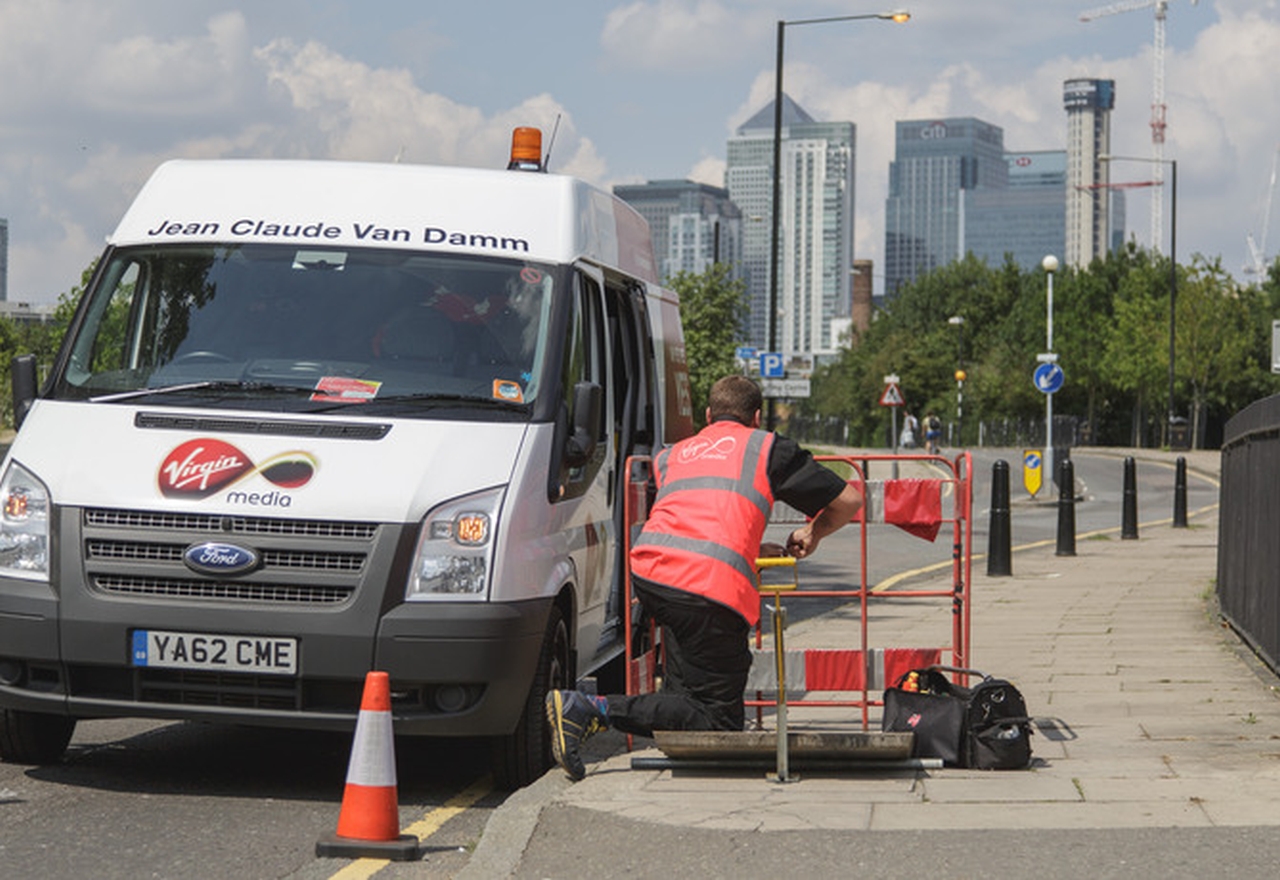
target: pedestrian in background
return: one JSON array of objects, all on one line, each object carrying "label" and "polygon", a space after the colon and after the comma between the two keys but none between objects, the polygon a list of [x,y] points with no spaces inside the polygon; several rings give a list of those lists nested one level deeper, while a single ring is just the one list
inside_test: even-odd
[{"label": "pedestrian in background", "polygon": [[917,418],[909,411],[904,411],[904,425],[901,440],[901,445],[903,448],[912,449],[916,447],[919,434],[919,423]]},{"label": "pedestrian in background", "polygon": [[[575,781],[586,775],[579,747],[593,734],[609,726],[629,734],[651,736],[654,730],[742,730],[745,722],[744,691],[752,659],[748,639],[761,614],[754,559],[787,554],[804,559],[816,550],[820,541],[850,521],[863,504],[861,491],[818,463],[793,440],[760,429],[762,397],[758,385],[743,376],[726,376],[711,387],[706,413],[707,427],[658,455],[655,462],[656,501],[630,554],[633,590],[647,613],[661,626],[664,655],[662,691],[652,694],[595,696],[564,690],[551,691],[545,700],[555,759]],[[789,534],[786,546],[761,543],[775,498],[812,517]]]},{"label": "pedestrian in background", "polygon": [[940,420],[934,412],[929,412],[925,419],[925,428],[926,450],[929,454],[939,454],[939,443],[941,435],[942,425]]}]

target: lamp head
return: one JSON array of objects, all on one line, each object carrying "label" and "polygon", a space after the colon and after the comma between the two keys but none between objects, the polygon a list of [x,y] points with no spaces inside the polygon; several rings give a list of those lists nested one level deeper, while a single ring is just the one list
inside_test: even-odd
[{"label": "lamp head", "polygon": [[1053,255],[1046,255],[1042,261],[1042,266],[1043,270],[1049,273],[1055,273],[1059,268],[1059,261],[1057,257]]}]

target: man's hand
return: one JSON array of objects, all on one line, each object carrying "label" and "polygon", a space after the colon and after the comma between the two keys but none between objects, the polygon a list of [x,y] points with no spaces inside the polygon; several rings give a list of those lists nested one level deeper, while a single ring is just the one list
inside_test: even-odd
[{"label": "man's hand", "polygon": [[863,498],[861,491],[853,483],[847,483],[842,493],[812,520],[792,532],[787,541],[787,553],[799,559],[803,559],[815,552],[821,540],[839,529],[849,522],[862,506]]},{"label": "man's hand", "polygon": [[760,545],[760,549],[758,554],[758,558],[767,558],[780,557],[788,554],[787,550],[782,544],[767,542]]},{"label": "man's hand", "polygon": [[807,525],[793,531],[788,537],[786,545],[786,554],[802,560],[812,553],[816,548],[818,540],[814,534],[811,526]]}]

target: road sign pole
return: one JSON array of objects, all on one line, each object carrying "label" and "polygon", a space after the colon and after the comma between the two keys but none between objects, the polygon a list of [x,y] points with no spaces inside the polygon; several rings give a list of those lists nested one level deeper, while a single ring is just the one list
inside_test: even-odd
[{"label": "road sign pole", "polygon": [[[893,453],[896,457],[899,451],[898,441],[897,414],[897,406],[890,407],[892,419],[892,431]],[[891,479],[895,480],[899,478],[898,463],[896,459],[892,462],[891,473]]]},{"label": "road sign pole", "polygon": [[1033,381],[1036,386],[1046,397],[1046,436],[1044,462],[1048,481],[1052,483],[1055,479],[1053,447],[1053,416],[1052,397],[1061,388],[1064,381],[1064,375],[1061,368],[1057,366],[1057,355],[1050,352],[1037,355],[1037,360],[1042,362],[1033,375]]},{"label": "road sign pole", "polygon": [[[1054,274],[1059,267],[1059,260],[1054,255],[1046,255],[1042,261],[1042,267],[1045,271],[1047,284],[1046,301],[1046,351],[1053,357],[1053,288]],[[1044,463],[1047,477],[1051,486],[1055,476],[1054,471],[1052,409],[1053,392],[1046,393],[1046,437]]]},{"label": "road sign pole", "polygon": [[1046,440],[1044,458],[1045,472],[1049,485],[1053,485],[1055,475],[1054,466],[1053,425],[1053,393],[1045,393],[1046,403]]}]

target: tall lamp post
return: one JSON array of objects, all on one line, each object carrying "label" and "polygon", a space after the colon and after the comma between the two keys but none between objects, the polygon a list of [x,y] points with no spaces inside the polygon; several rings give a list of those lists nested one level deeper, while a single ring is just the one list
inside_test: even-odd
[{"label": "tall lamp post", "polygon": [[967,377],[963,362],[963,327],[966,320],[961,316],[957,315],[949,318],[947,323],[957,327],[958,333],[957,366],[955,373],[955,378],[957,385],[956,424],[957,426],[955,442],[955,446],[962,446],[962,427],[963,423],[962,404],[962,395],[964,382]]},{"label": "tall lamp post", "polygon": [[[779,237],[781,209],[781,146],[784,44],[786,26],[793,26],[873,19],[886,20],[902,23],[911,19],[907,11],[886,12],[784,21],[777,20],[774,112],[772,154],[772,187],[768,332],[769,351],[778,352],[778,305]],[[767,404],[767,428],[772,431],[775,426],[774,398],[770,397]]]},{"label": "tall lamp post", "polygon": [[[1047,254],[1041,262],[1046,275],[1047,290],[1046,295],[1046,353],[1039,358],[1045,363],[1056,363],[1056,355],[1053,350],[1053,278],[1060,265],[1057,256]],[[1043,464],[1045,476],[1050,486],[1056,478],[1053,439],[1053,393],[1046,393],[1046,438]]]},{"label": "tall lamp post", "polygon": [[[1171,430],[1176,417],[1175,400],[1176,305],[1177,289],[1176,236],[1177,212],[1177,160],[1133,157],[1103,154],[1098,157],[1099,161],[1126,161],[1158,163],[1167,165],[1171,168],[1170,183],[1170,298],[1169,321],[1168,386],[1168,396],[1165,432],[1167,438],[1171,440]],[[1151,242],[1152,248],[1158,248],[1159,242]]]}]

